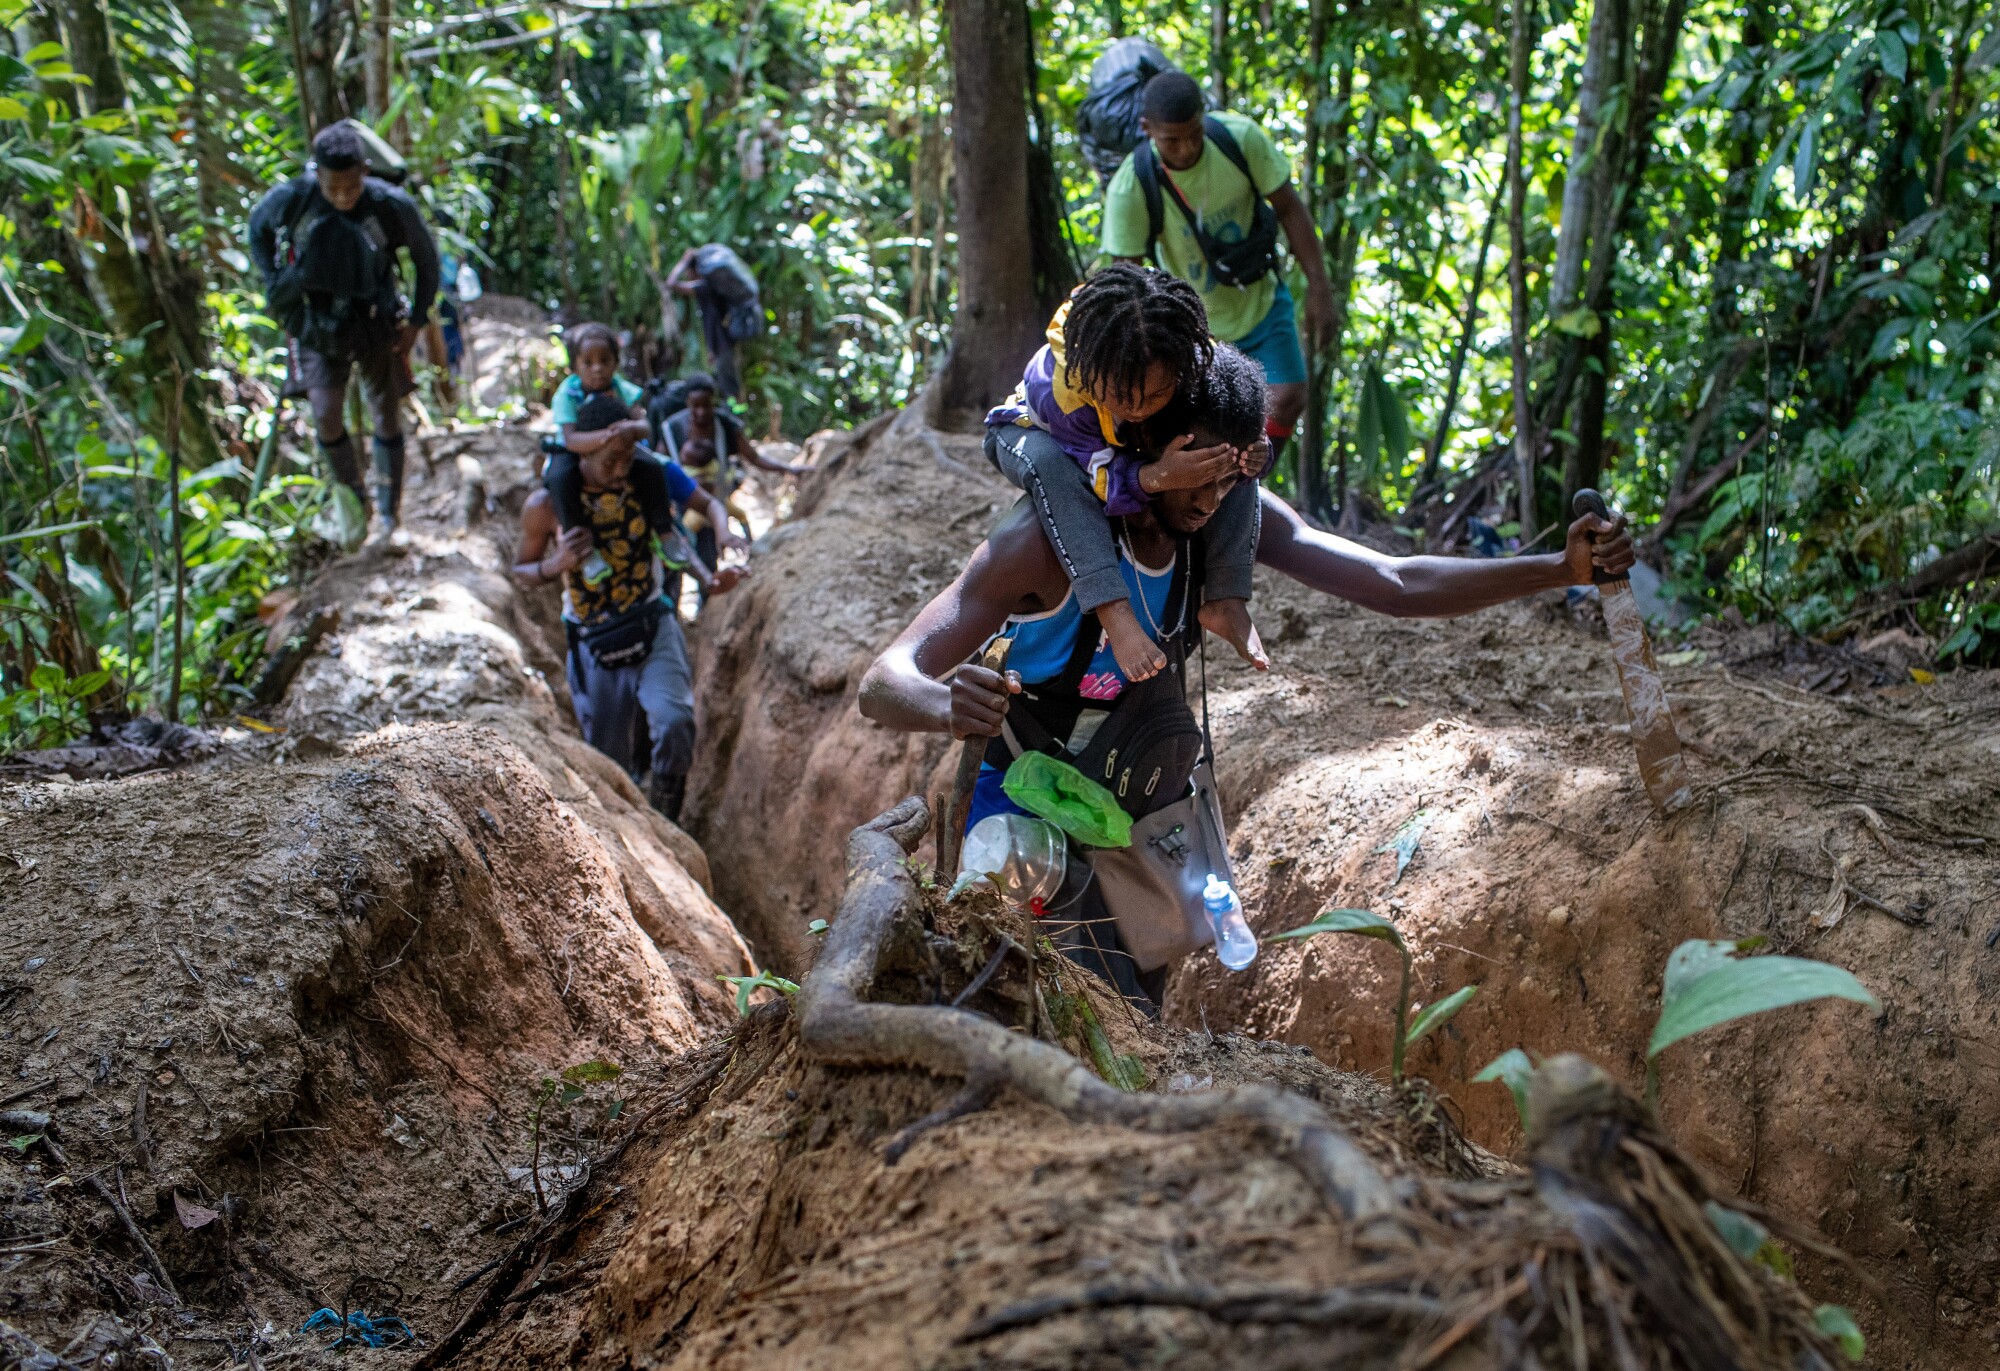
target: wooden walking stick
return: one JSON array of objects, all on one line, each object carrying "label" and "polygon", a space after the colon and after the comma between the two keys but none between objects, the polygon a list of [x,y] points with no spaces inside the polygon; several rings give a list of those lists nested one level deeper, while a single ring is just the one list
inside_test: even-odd
[{"label": "wooden walking stick", "polygon": [[[964,740],[949,805],[941,808],[936,836],[936,871],[939,878],[949,882],[956,876],[966,818],[989,739],[982,735]],[[978,664],[986,669],[1003,674],[1012,643],[1012,638],[1000,637],[988,645]]]}]

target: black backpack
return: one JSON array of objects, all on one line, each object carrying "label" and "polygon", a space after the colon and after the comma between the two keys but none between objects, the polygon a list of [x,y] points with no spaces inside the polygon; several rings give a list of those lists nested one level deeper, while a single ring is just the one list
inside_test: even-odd
[{"label": "black backpack", "polygon": [[313,187],[303,197],[278,246],[286,264],[280,268],[267,293],[267,306],[286,332],[314,351],[337,355],[370,351],[392,338],[400,312],[391,250],[371,237],[368,226],[334,210]]},{"label": "black backpack", "polygon": [[1107,182],[1144,136],[1140,126],[1144,87],[1153,77],[1175,69],[1158,47],[1143,38],[1129,37],[1114,41],[1091,69],[1088,92],[1078,110],[1076,127],[1082,154],[1103,182]]},{"label": "black backpack", "polygon": [[1213,116],[1203,116],[1204,134],[1249,181],[1254,209],[1252,227],[1242,240],[1224,244],[1202,230],[1197,216],[1164,173],[1150,139],[1132,153],[1135,174],[1145,199],[1148,216],[1147,256],[1157,262],[1157,243],[1164,226],[1164,199],[1170,194],[1194,235],[1213,278],[1221,285],[1244,287],[1254,284],[1278,267],[1278,220],[1266,197],[1260,194],[1240,146],[1224,125]]}]

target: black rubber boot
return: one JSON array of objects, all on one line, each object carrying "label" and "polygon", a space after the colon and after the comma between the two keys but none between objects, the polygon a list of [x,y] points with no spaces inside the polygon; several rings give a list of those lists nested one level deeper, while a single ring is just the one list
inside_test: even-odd
[{"label": "black rubber boot", "polygon": [[399,518],[400,504],[405,472],[405,439],[399,435],[389,438],[377,436],[373,441],[373,462],[376,492],[376,509],[392,526]]},{"label": "black rubber boot", "polygon": [[648,789],[648,800],[652,807],[670,821],[678,822],[685,795],[686,776],[665,776],[656,772],[651,777]]},{"label": "black rubber boot", "polygon": [[354,491],[365,515],[369,507],[369,495],[355,454],[353,441],[350,435],[345,434],[331,443],[321,442],[320,451],[334,480]]}]

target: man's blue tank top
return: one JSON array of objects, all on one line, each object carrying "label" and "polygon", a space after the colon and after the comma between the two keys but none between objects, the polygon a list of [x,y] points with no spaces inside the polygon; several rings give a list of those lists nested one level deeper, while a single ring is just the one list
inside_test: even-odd
[{"label": "man's blue tank top", "polygon": [[[1073,588],[1056,608],[1038,614],[1013,616],[1000,635],[1014,640],[1007,664],[1028,688],[1059,677],[1071,659],[1082,616]],[[1163,624],[1174,571],[1172,562],[1158,569],[1139,565],[1123,547],[1118,567],[1128,587],[1128,599],[1139,622],[1157,643],[1172,626]],[[1106,638],[1100,633],[1096,651],[1078,690],[1083,697],[1110,706],[1128,685]]]}]

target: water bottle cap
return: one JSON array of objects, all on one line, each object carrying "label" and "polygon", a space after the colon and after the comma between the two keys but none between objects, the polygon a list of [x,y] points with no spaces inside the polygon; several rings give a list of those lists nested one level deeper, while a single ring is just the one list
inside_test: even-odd
[{"label": "water bottle cap", "polygon": [[1207,876],[1207,881],[1204,891],[1204,899],[1218,899],[1225,898],[1229,892],[1230,887],[1215,874],[1211,872]]}]

